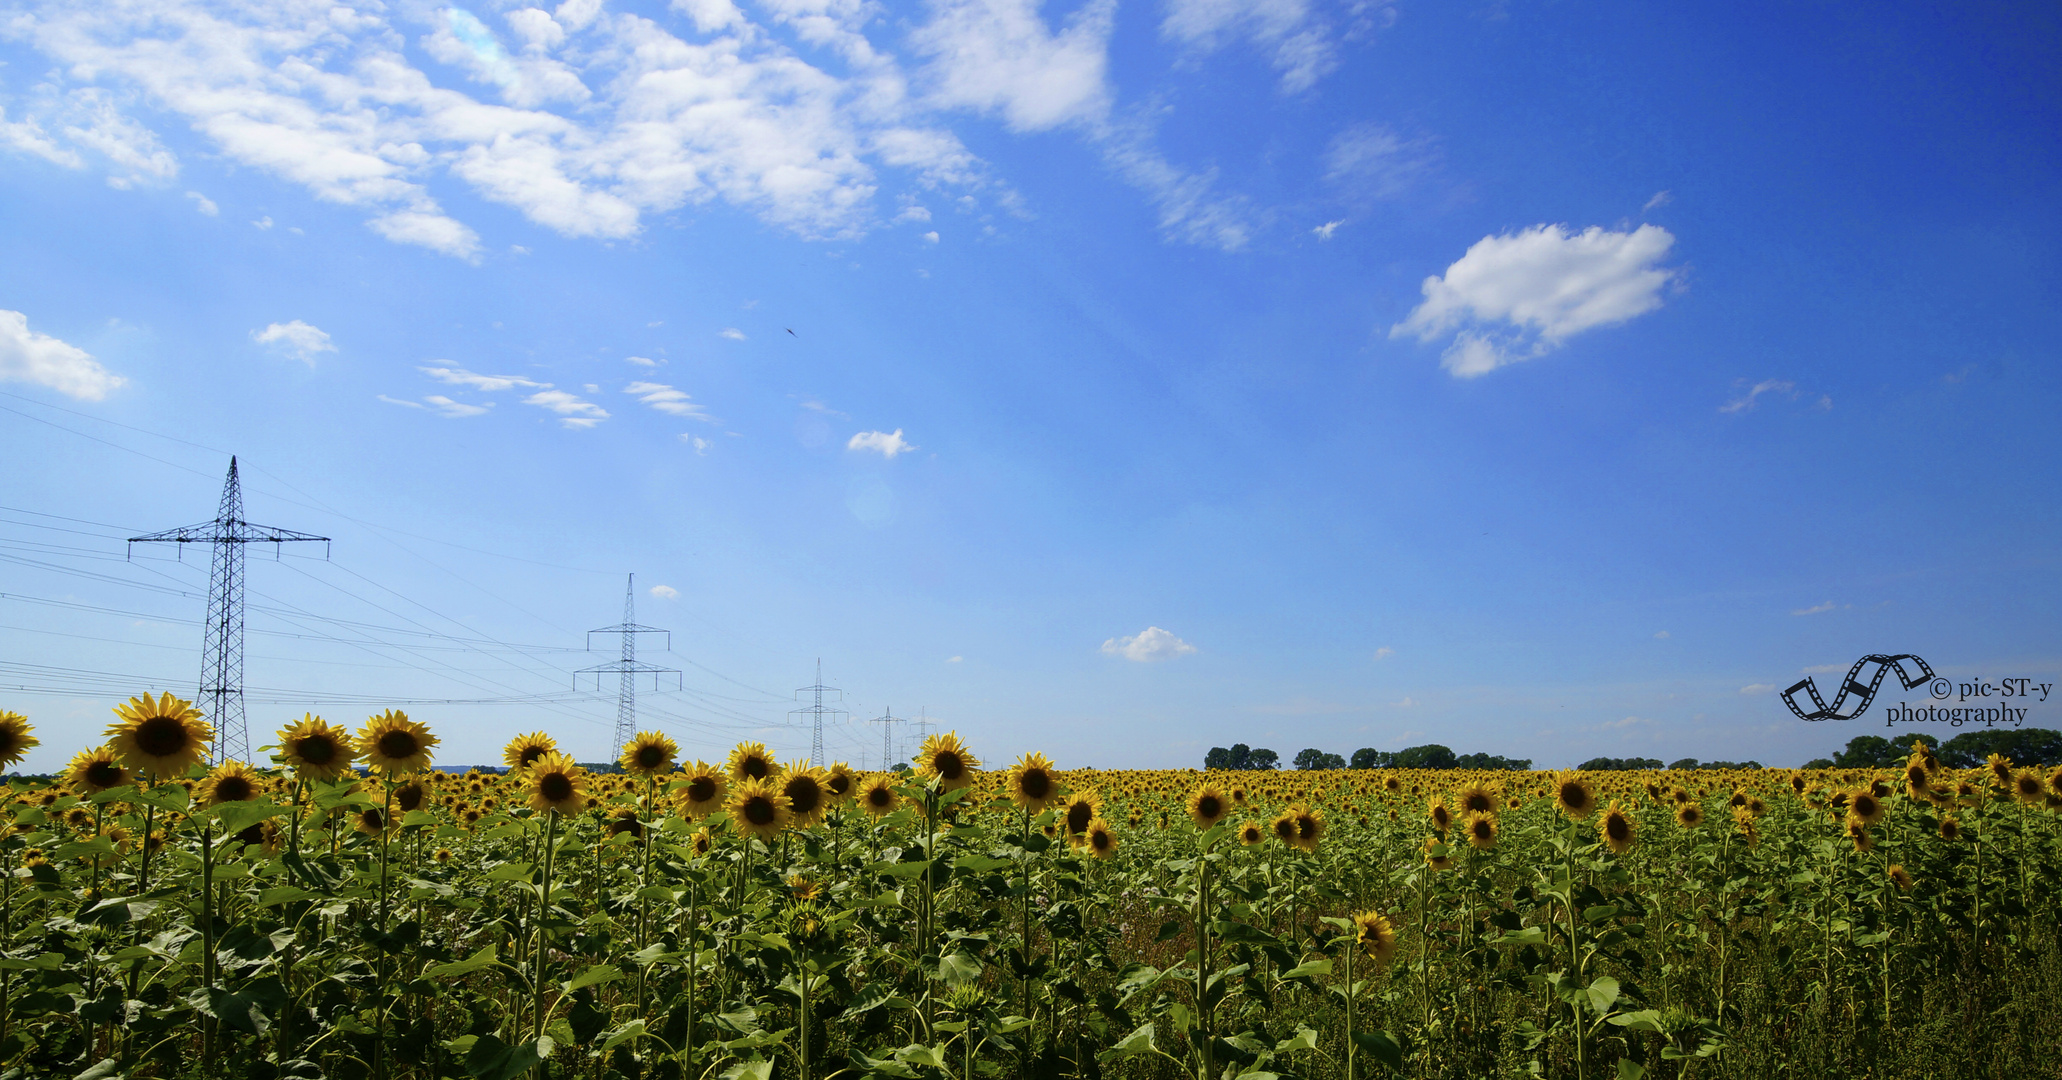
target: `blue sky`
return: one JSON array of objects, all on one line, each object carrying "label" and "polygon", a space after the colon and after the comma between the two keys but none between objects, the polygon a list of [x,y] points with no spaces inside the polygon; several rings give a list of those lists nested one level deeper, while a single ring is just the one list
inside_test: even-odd
[{"label": "blue sky", "polygon": [[[127,693],[194,685],[206,568],[119,539],[211,517],[229,452],[242,456],[251,519],[335,537],[332,557],[253,558],[248,674],[255,741],[307,708],[356,724],[372,700],[397,701],[444,736],[443,762],[492,761],[510,733],[544,728],[590,761],[607,750],[614,696],[574,690],[588,628],[615,622],[633,570],[642,622],[669,628],[683,689],[644,698],[646,716],[706,758],[749,736],[799,757],[809,736],[786,715],[818,659],[852,715],[826,735],[835,757],[877,766],[884,710],[957,729],[994,763],[1041,749],[1066,766],[1193,766],[1210,745],[1391,749],[1428,741],[1565,765],[1596,755],[1804,761],[1883,725],[1799,723],[1773,691],[1871,652],[1914,652],[1952,678],[2062,675],[2056,626],[2059,30],[2030,6],[1780,5],[1689,12],[1627,4],[977,0],[355,5],[128,0],[0,6],[0,537],[0,705],[31,715],[46,743],[27,764],[52,768],[89,741]],[[2029,724],[2062,724],[2062,702],[2032,705]]]}]

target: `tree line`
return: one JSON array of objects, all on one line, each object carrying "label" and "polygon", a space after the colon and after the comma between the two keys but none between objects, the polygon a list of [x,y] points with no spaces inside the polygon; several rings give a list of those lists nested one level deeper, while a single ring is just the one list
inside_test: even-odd
[{"label": "tree line", "polygon": [[[1312,748],[1302,749],[1290,762],[1297,770],[1346,769],[1473,769],[1523,771],[1531,768],[1531,759],[1514,759],[1481,753],[1457,754],[1445,745],[1427,744],[1392,752],[1369,748],[1357,749],[1350,758]],[[1281,767],[1279,755],[1271,749],[1253,748],[1240,742],[1230,747],[1213,747],[1205,754],[1205,770],[1273,770]]]}]

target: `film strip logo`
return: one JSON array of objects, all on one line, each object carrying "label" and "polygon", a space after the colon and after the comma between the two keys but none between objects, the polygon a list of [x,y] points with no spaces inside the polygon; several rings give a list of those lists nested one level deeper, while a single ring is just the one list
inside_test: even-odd
[{"label": "film strip logo", "polygon": [[[1869,708],[1886,674],[1894,671],[1906,690],[1914,689],[1934,678],[1933,672],[1922,658],[1909,654],[1883,655],[1871,654],[1863,657],[1852,666],[1832,705],[1827,706],[1810,677],[1806,677],[1784,691],[1781,696],[1792,712],[1805,721],[1850,720],[1859,717]],[[1795,697],[1801,690],[1807,694],[1815,708],[1808,712],[1799,705]],[[1862,676],[1864,669],[1873,667],[1873,671],[1864,683]],[[1907,663],[1916,668],[1918,674],[1907,674]],[[1849,712],[1850,698],[1855,701]]]}]

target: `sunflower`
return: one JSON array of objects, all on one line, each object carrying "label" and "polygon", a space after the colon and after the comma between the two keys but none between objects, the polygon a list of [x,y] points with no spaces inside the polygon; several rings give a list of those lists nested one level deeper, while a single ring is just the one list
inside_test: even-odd
[{"label": "sunflower", "polygon": [[721,807],[728,781],[724,771],[698,760],[684,770],[687,778],[685,784],[677,788],[676,804],[681,813],[692,820],[702,818]]},{"label": "sunflower", "polygon": [[1857,852],[1865,853],[1871,850],[1875,844],[1868,830],[1867,825],[1851,816],[1846,823],[1846,832],[1854,847]]},{"label": "sunflower", "polygon": [[1906,785],[1908,794],[1914,799],[1930,799],[1933,793],[1931,789],[1931,775],[1922,763],[1915,759],[1906,766]]},{"label": "sunflower", "polygon": [[695,856],[706,856],[714,848],[714,837],[707,828],[697,829],[690,839],[690,845]]},{"label": "sunflower", "polygon": [[842,804],[852,799],[856,793],[858,777],[844,761],[833,763],[826,771],[824,781],[824,788],[830,803],[834,806]]},{"label": "sunflower", "polygon": [[1065,797],[1062,803],[1064,829],[1068,836],[1077,836],[1084,832],[1091,821],[1103,815],[1103,798],[1096,788],[1084,788]]},{"label": "sunflower", "polygon": [[1298,832],[1295,811],[1285,811],[1271,822],[1269,828],[1276,840],[1288,847],[1296,847]]},{"label": "sunflower", "polygon": [[1037,814],[1059,798],[1058,782],[1053,771],[1053,763],[1041,753],[1025,753],[1006,774],[1005,784],[1010,801],[1030,814]]},{"label": "sunflower", "polygon": [[440,742],[424,725],[409,719],[406,714],[397,710],[389,710],[367,720],[357,739],[369,769],[391,776],[408,775],[429,767],[431,760],[431,749]]},{"label": "sunflower", "polygon": [[1444,871],[1452,868],[1454,864],[1450,849],[1436,836],[1427,836],[1422,847],[1425,861],[1434,871]]},{"label": "sunflower", "polygon": [[1353,915],[1352,920],[1355,931],[1356,943],[1364,950],[1365,954],[1376,961],[1378,968],[1385,968],[1391,963],[1398,949],[1397,935],[1394,927],[1383,913],[1372,910]]},{"label": "sunflower", "polygon": [[1085,846],[1097,858],[1106,859],[1113,856],[1118,845],[1118,840],[1108,822],[1099,817],[1090,822],[1085,833]]},{"label": "sunflower", "polygon": [[1887,868],[1888,876],[1900,891],[1909,891],[1912,887],[1915,881],[1910,874],[1902,865],[1894,864]]},{"label": "sunflower", "polygon": [[1470,813],[1463,823],[1463,831],[1469,844],[1479,850],[1490,850],[1496,845],[1499,834],[1499,828],[1496,816],[1490,813]]},{"label": "sunflower", "polygon": [[2019,803],[2032,805],[2040,803],[2046,791],[2045,779],[2033,769],[2025,768],[2014,771],[2011,789],[2012,795]]},{"label": "sunflower", "polygon": [[[1615,799],[1606,810],[1598,823],[1599,839],[1616,854],[1622,855],[1635,844],[1635,826],[1631,817]],[[1752,810],[1743,806],[1742,811],[1752,816]]]},{"label": "sunflower", "polygon": [[734,749],[727,760],[726,769],[730,778],[737,781],[754,780],[771,780],[779,775],[780,767],[762,742],[741,742]]},{"label": "sunflower", "polygon": [[894,811],[899,804],[900,798],[896,792],[893,774],[882,773],[873,776],[859,790],[858,801],[867,814],[874,817],[879,817]]},{"label": "sunflower", "polygon": [[1591,784],[1578,773],[1562,773],[1554,782],[1553,794],[1556,804],[1566,816],[1577,820],[1586,819],[1596,810],[1597,796]]},{"label": "sunflower", "polygon": [[1959,840],[1962,834],[1962,828],[1958,818],[1950,815],[1941,817],[1938,827],[1938,833],[1942,839],[1951,842]]},{"label": "sunflower", "polygon": [[633,806],[620,806],[611,811],[605,826],[605,834],[610,837],[627,834],[635,840],[642,840],[644,836],[644,827],[638,816],[637,808]]},{"label": "sunflower", "polygon": [[1326,824],[1321,812],[1305,806],[1291,808],[1296,831],[1295,847],[1307,853],[1312,853],[1317,849],[1326,831]]},{"label": "sunflower", "polygon": [[393,788],[391,792],[395,808],[404,814],[421,808],[426,800],[428,792],[421,780],[413,780]]},{"label": "sunflower", "polygon": [[380,806],[366,806],[359,809],[352,814],[352,827],[364,835],[376,837],[391,829],[391,821],[385,811]]},{"label": "sunflower", "polygon": [[1194,788],[1187,798],[1187,811],[1198,830],[1208,830],[1226,817],[1232,809],[1228,797],[1215,785],[1205,781]]},{"label": "sunflower", "polygon": [[1452,812],[1442,796],[1434,795],[1428,801],[1428,819],[1440,834],[1445,834],[1451,826],[1453,818]]},{"label": "sunflower", "polygon": [[779,790],[788,799],[792,828],[807,828],[819,822],[828,808],[830,800],[825,787],[827,772],[804,761],[790,764],[778,779]]},{"label": "sunflower", "polygon": [[566,814],[577,813],[586,808],[589,798],[581,783],[587,779],[585,771],[567,755],[552,750],[533,760],[525,771],[531,790],[528,801],[533,810],[541,814],[547,812]]},{"label": "sunflower", "polygon": [[241,762],[230,761],[217,766],[202,783],[199,789],[199,801],[208,807],[226,803],[248,801],[256,797],[261,778]]},{"label": "sunflower", "polygon": [[0,768],[19,763],[31,748],[41,744],[31,733],[31,728],[26,717],[10,711],[0,710]]},{"label": "sunflower", "polygon": [[942,790],[954,790],[965,787],[972,783],[980,762],[958,738],[956,732],[944,732],[926,737],[915,760],[917,774],[926,777],[936,777]]},{"label": "sunflower", "polygon": [[774,785],[762,779],[748,779],[737,785],[730,797],[728,807],[731,817],[742,831],[764,840],[770,839],[789,823],[790,814],[788,798]]},{"label": "sunflower", "polygon": [[542,731],[515,736],[504,748],[504,763],[511,772],[525,770],[539,757],[556,750],[555,741]]},{"label": "sunflower", "polygon": [[1501,786],[1497,783],[1478,780],[1462,788],[1456,795],[1456,803],[1461,814],[1496,814],[1502,802]]},{"label": "sunflower", "polygon": [[818,882],[801,873],[795,873],[788,878],[787,885],[791,897],[797,901],[811,901],[821,895],[822,889]]},{"label": "sunflower", "polygon": [[445,864],[450,862],[454,858],[454,854],[450,848],[440,847],[434,851],[432,857],[438,864]]},{"label": "sunflower", "polygon": [[66,779],[75,790],[88,794],[106,790],[129,783],[131,774],[117,759],[111,744],[76,754],[67,768]]},{"label": "sunflower", "polygon": [[1693,801],[1680,804],[1674,816],[1679,825],[1685,828],[1696,828],[1706,819],[1701,804]]},{"label": "sunflower", "polygon": [[278,736],[282,760],[300,778],[333,781],[347,771],[358,754],[358,750],[346,729],[335,727],[311,713],[306,713],[303,720],[280,730]]},{"label": "sunflower", "polygon": [[2050,772],[2046,779],[2049,797],[2062,796],[2062,765],[2058,765],[2055,769]]},{"label": "sunflower", "polygon": [[203,714],[188,702],[163,692],[155,701],[147,693],[113,709],[123,720],[105,730],[116,755],[130,768],[144,775],[159,778],[177,777],[202,760],[215,734],[212,726],[201,719]]},{"label": "sunflower", "polygon": [[1866,826],[1872,826],[1880,822],[1888,812],[1881,799],[1870,789],[1861,789],[1849,793],[1848,808],[1848,818]]},{"label": "sunflower", "polygon": [[672,771],[679,748],[676,742],[661,732],[641,732],[624,747],[619,761],[626,773],[644,778],[651,778]]},{"label": "sunflower", "polygon": [[1241,845],[1248,847],[1258,846],[1265,839],[1266,833],[1257,821],[1248,820],[1241,827],[1238,834]]}]

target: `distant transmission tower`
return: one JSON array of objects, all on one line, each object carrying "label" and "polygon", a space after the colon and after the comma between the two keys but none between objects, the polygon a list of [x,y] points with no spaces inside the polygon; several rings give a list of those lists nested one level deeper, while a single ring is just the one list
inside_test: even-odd
[{"label": "distant transmission tower", "polygon": [[896,759],[893,753],[893,724],[906,722],[906,718],[897,718],[892,715],[892,706],[884,710],[884,715],[868,721],[883,724],[883,745],[882,772],[890,772]]},{"label": "distant transmission tower", "polygon": [[[327,558],[329,538],[245,522],[236,458],[232,457],[216,518],[211,522],[129,538],[129,543],[213,544],[209,595],[198,703],[217,734],[209,755],[213,764],[232,759],[249,763],[251,750],[243,694],[245,583],[245,544],[273,542],[277,559],[280,543],[324,541]],[[183,562],[183,547],[177,549]]]},{"label": "distant transmission tower", "polygon": [[814,695],[812,706],[790,711],[789,717],[808,716],[812,719],[813,729],[810,763],[819,766],[827,764],[823,742],[823,724],[825,715],[838,716],[845,712],[825,705],[825,693],[840,695],[836,700],[842,700],[842,690],[822,685],[821,670],[821,661],[819,657],[816,668],[815,685],[796,689],[796,694],[810,693]]},{"label": "distant transmission tower", "polygon": [[635,675],[650,672],[654,677],[654,691],[658,691],[659,677],[666,672],[674,674],[679,688],[679,670],[639,662],[636,658],[636,638],[637,634],[654,633],[667,634],[666,648],[670,651],[670,631],[636,624],[634,612],[634,573],[627,577],[623,623],[589,631],[589,650],[593,634],[617,634],[621,636],[621,660],[579,670],[575,674],[575,686],[580,674],[594,674],[597,691],[604,673],[619,673],[619,707],[609,759],[613,762],[620,757],[623,749],[636,735]]}]

